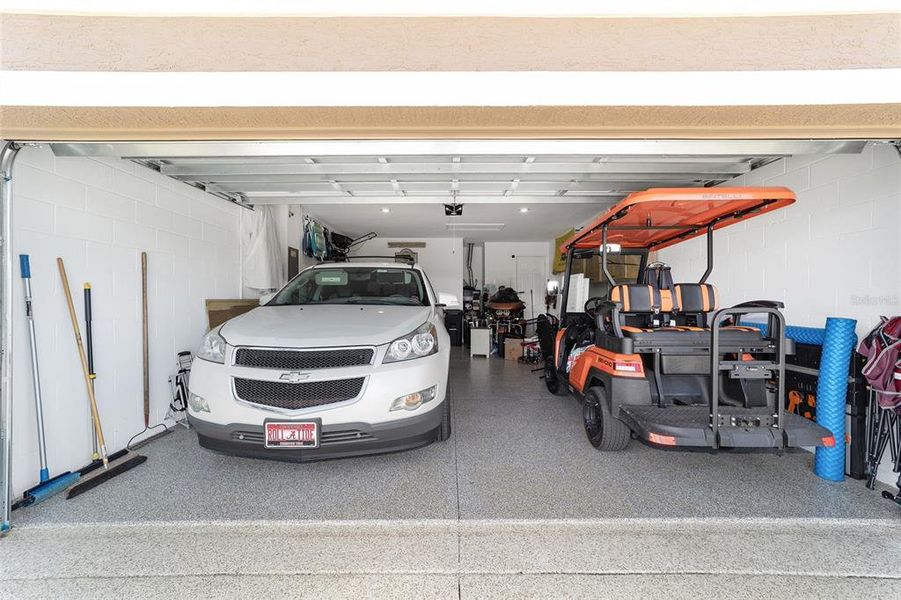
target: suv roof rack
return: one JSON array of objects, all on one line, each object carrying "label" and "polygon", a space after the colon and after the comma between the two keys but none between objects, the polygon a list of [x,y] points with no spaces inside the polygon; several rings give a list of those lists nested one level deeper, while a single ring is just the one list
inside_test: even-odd
[{"label": "suv roof rack", "polygon": [[336,258],[335,262],[348,262],[352,260],[384,260],[388,262],[405,263],[410,266],[414,265],[416,261],[413,257],[402,255],[382,256],[384,255],[369,255],[367,256],[355,255],[353,256],[347,256]]}]

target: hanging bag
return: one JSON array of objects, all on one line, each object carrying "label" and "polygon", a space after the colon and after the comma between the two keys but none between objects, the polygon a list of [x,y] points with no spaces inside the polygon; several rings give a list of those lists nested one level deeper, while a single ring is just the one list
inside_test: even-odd
[{"label": "hanging bag", "polygon": [[891,318],[881,317],[881,324],[873,329],[859,344],[857,352],[866,358],[867,362],[862,371],[871,389],[876,392],[878,404],[882,409],[893,409],[901,411],[901,317],[896,316]]}]

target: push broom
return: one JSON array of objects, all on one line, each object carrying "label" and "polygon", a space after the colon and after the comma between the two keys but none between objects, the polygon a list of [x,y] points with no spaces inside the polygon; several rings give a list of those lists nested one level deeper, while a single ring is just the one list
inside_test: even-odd
[{"label": "push broom", "polygon": [[146,461],[146,457],[125,452],[118,458],[110,462],[110,458],[107,454],[106,446],[95,395],[94,388],[70,289],[64,263],[62,258],[57,258],[57,263],[70,317],[89,400],[93,427],[97,437],[97,442],[102,468],[91,469],[94,474],[83,476],[79,482],[71,488],[67,494],[68,500],[95,487],[141,464]]},{"label": "push broom", "polygon": [[44,425],[42,398],[36,339],[36,332],[33,309],[30,266],[29,255],[19,255],[20,261],[20,271],[24,286],[25,304],[25,312],[29,333],[37,429],[38,444],[40,463],[39,484],[25,491],[21,500],[15,504],[13,508],[20,508],[41,502],[75,484],[80,479],[80,472],[65,472],[51,478],[49,473]]}]

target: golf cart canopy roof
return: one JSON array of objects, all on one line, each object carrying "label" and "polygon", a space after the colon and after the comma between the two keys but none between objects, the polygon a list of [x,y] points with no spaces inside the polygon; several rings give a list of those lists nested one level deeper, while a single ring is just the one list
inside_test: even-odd
[{"label": "golf cart canopy roof", "polygon": [[786,187],[718,187],[714,188],[655,188],[629,195],[563,243],[560,249],[563,254],[570,249],[600,249],[605,224],[607,228],[607,244],[617,244],[623,248],[640,248],[655,251],[704,234],[708,228],[719,229],[792,204],[796,195]]}]

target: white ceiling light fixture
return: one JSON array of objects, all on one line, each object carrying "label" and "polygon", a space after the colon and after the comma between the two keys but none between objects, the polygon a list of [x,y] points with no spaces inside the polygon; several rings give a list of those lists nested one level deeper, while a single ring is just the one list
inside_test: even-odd
[{"label": "white ceiling light fixture", "polygon": [[501,231],[505,225],[504,223],[447,223],[445,226],[447,230],[462,231]]},{"label": "white ceiling light fixture", "polygon": [[381,213],[386,214],[390,213],[390,208],[386,207],[384,207],[380,209],[381,211]]},{"label": "white ceiling light fixture", "polygon": [[519,210],[519,212],[524,214],[529,212],[529,208],[527,207],[521,207]]}]

